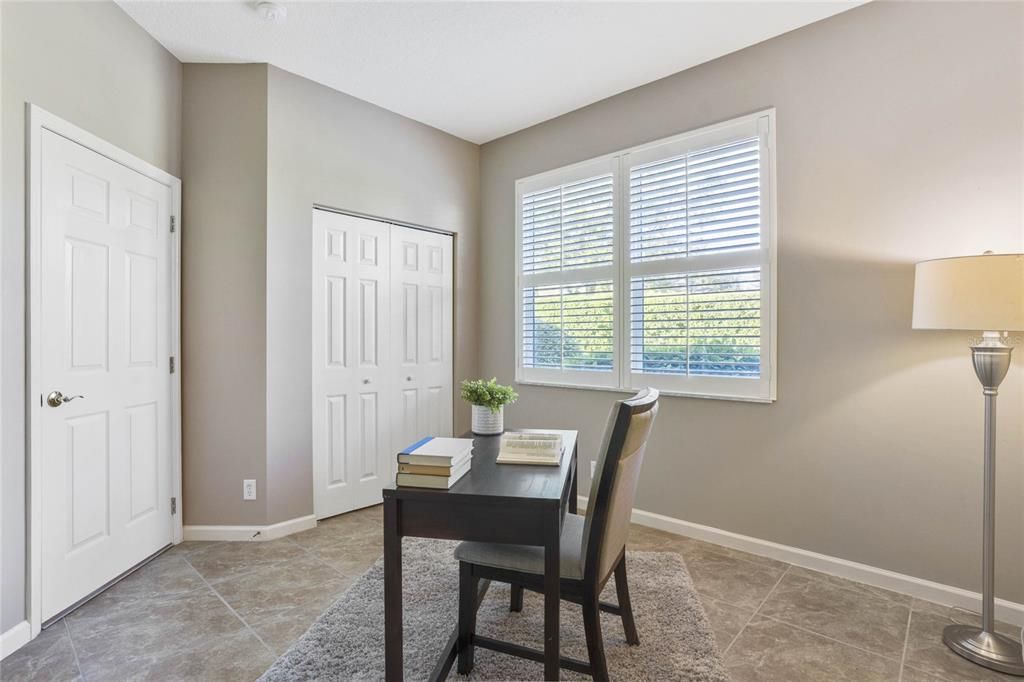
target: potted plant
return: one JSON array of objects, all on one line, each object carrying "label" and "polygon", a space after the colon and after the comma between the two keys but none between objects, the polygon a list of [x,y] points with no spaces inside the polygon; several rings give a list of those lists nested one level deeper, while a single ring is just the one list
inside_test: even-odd
[{"label": "potted plant", "polygon": [[472,404],[472,433],[479,435],[496,435],[503,433],[503,406],[515,402],[518,396],[511,386],[497,384],[496,377],[488,381],[481,379],[463,381],[461,385],[461,398]]}]

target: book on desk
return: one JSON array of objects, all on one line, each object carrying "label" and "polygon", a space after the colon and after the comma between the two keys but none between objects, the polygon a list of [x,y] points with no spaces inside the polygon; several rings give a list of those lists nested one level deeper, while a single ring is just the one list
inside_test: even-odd
[{"label": "book on desk", "polygon": [[396,476],[396,485],[403,486],[448,489],[466,474],[471,468],[473,439],[436,437],[427,437],[403,449],[398,455],[398,472]]},{"label": "book on desk", "polygon": [[534,431],[530,432],[511,432],[502,435],[496,462],[500,464],[517,464],[551,466],[556,466],[560,464],[564,448],[561,434],[557,433]]}]

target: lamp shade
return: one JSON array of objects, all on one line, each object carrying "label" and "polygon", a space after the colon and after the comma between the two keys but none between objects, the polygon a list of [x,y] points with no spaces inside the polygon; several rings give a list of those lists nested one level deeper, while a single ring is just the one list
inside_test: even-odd
[{"label": "lamp shade", "polygon": [[916,329],[937,329],[991,331],[1024,331],[1024,254],[987,254],[925,261],[916,264],[912,326]]}]

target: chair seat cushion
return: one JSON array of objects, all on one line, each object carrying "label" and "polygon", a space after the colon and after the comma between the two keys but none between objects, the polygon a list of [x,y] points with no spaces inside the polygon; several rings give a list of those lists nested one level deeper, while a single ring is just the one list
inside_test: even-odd
[{"label": "chair seat cushion", "polygon": [[[536,574],[544,574],[544,551],[542,547],[536,546],[477,542],[462,542],[456,548],[454,553],[457,560],[490,567]],[[560,573],[563,578],[583,579],[583,534],[585,517],[572,514],[565,515],[560,541]]]}]

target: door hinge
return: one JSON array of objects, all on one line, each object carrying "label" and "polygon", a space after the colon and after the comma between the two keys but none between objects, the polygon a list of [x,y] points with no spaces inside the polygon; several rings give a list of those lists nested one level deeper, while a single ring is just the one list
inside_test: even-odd
[{"label": "door hinge", "polygon": [[172,355],[169,359],[169,370],[171,374],[175,374],[175,359]]},{"label": "door hinge", "polygon": [[172,215],[170,217],[170,231],[171,233],[175,233],[176,229],[176,216]]},{"label": "door hinge", "polygon": [[176,515],[177,511],[177,502],[176,497],[172,497],[171,500],[171,513],[172,515]]}]

